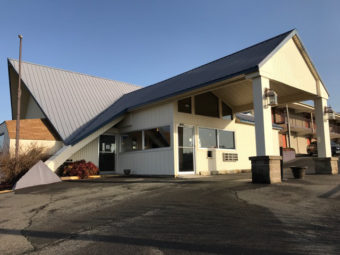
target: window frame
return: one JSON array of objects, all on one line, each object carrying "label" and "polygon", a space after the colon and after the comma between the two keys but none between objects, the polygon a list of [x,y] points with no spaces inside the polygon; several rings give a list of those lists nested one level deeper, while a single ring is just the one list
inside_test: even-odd
[{"label": "window frame", "polygon": [[[144,147],[144,143],[143,140],[144,134],[143,130],[135,130],[133,131],[125,132],[121,134],[119,134],[119,144],[120,142],[119,147],[119,153],[125,153],[134,152],[143,151]],[[122,150],[123,146],[123,136],[125,136],[131,133],[135,133],[137,132],[141,132],[141,149],[136,150],[132,150],[124,151]]]},{"label": "window frame", "polygon": [[[212,149],[217,149],[218,147],[218,134],[217,129],[213,128],[199,127],[198,128],[198,140],[199,148]],[[200,133],[200,129],[205,129],[214,130],[215,132],[216,143],[216,147],[202,147],[201,144]]]},{"label": "window frame", "polygon": [[[237,150],[236,141],[236,131],[234,130],[226,130],[214,128],[201,126],[197,126],[198,130],[198,149],[205,149],[224,150],[235,151]],[[217,146],[216,148],[208,147],[201,147],[199,134],[199,130],[200,128],[205,129],[211,129],[216,131]],[[220,145],[219,132],[222,131],[232,132],[234,137],[234,148],[230,149],[231,148],[220,148]]]},{"label": "window frame", "polygon": [[[159,126],[151,128],[143,129],[142,132],[142,141],[143,139],[142,146],[142,151],[156,150],[163,149],[171,148],[172,146],[172,141],[171,143],[172,138],[172,134],[171,136],[172,130],[171,125],[166,125],[162,126]],[[169,146],[154,148],[145,148],[145,131],[149,130],[158,129],[156,128],[161,128],[164,127],[169,127],[169,135],[170,133],[169,142]]]},{"label": "window frame", "polygon": [[[194,112],[194,100],[192,96],[188,96],[190,97],[187,97],[180,99],[177,100],[177,112],[180,113],[189,114],[193,114]],[[179,102],[182,101],[187,100],[185,99],[190,99],[190,112],[184,112],[179,110]]]},{"label": "window frame", "polygon": [[[236,150],[236,140],[235,131],[229,130],[223,130],[219,129],[218,132],[218,149],[227,150]],[[234,147],[232,148],[220,148],[220,132],[229,132],[233,134],[233,143]]]}]

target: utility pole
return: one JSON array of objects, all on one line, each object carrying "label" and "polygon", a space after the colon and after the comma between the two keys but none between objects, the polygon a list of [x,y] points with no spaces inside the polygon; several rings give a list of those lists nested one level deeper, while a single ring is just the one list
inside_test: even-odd
[{"label": "utility pole", "polygon": [[16,128],[16,145],[15,149],[16,169],[17,171],[17,165],[19,157],[19,148],[20,130],[20,118],[21,100],[21,67],[22,49],[22,41],[23,37],[22,35],[18,35],[19,39],[20,39],[19,58],[19,77],[18,82],[17,101],[17,109]]}]

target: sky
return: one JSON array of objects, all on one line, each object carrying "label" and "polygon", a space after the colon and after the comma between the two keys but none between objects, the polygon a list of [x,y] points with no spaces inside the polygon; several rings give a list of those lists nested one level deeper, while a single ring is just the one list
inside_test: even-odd
[{"label": "sky", "polygon": [[191,69],[287,31],[296,28],[300,37],[331,96],[329,102],[333,109],[340,112],[340,26],[340,0],[251,0],[247,1],[241,0],[209,0],[205,1],[195,0],[173,0],[169,1],[153,0],[120,1],[108,0],[60,0],[56,1],[36,0],[0,0],[0,123],[11,118],[11,111],[9,90],[7,58],[19,58],[19,43],[18,34],[23,34],[23,60],[31,62],[144,86],[150,85]]}]

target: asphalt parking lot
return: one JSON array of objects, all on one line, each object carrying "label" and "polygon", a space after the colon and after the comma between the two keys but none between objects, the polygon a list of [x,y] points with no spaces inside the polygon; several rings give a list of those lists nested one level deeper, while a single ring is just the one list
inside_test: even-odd
[{"label": "asphalt parking lot", "polygon": [[241,174],[196,178],[175,179],[159,178],[107,178],[88,181],[66,182],[23,190],[18,193],[0,194],[0,254],[227,254],[340,254],[340,175],[333,176],[309,175],[303,180],[293,180],[288,172],[284,183],[271,185],[250,184],[250,174]]}]

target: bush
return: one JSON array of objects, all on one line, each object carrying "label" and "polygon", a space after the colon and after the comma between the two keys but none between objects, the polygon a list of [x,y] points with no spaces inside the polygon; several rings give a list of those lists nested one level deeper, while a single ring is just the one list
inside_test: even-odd
[{"label": "bush", "polygon": [[95,175],[99,173],[99,169],[91,162],[86,162],[85,160],[82,160],[78,161],[69,163],[65,163],[60,169],[58,172],[60,176],[77,176],[81,179],[86,179],[91,175]]},{"label": "bush", "polygon": [[0,178],[0,183],[8,184],[13,186],[18,180],[40,160],[44,161],[48,159],[49,155],[46,153],[46,149],[44,147],[40,147],[34,144],[32,144],[24,150],[20,150],[18,160],[16,168],[16,162],[15,155],[11,155],[5,154],[0,156],[0,169],[1,173]]}]

